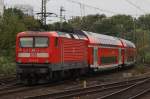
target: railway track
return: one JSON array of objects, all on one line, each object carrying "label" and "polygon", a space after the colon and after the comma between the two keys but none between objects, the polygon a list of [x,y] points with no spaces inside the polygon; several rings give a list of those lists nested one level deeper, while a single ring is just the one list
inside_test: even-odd
[{"label": "railway track", "polygon": [[[79,82],[74,81],[76,80],[71,79],[71,82],[70,81],[70,80],[61,81],[57,82],[44,85],[32,86],[28,87],[28,86],[19,85],[15,82],[16,83],[5,84],[7,85],[2,85],[2,87],[0,87],[0,97],[6,96],[11,94],[12,95],[24,92],[32,91],[33,89],[33,91],[36,90],[44,88],[49,88],[65,84],[66,85],[68,84],[72,82],[71,86],[68,87],[68,86],[64,88],[64,90],[75,89],[82,87],[84,86]],[[89,86],[97,84],[99,81],[98,82],[96,81],[88,83],[87,82],[87,86]],[[86,76],[85,78],[81,78],[80,80],[86,79]],[[88,78],[92,78],[93,76],[92,77],[88,77]],[[72,83],[76,82],[75,84]],[[4,78],[7,79],[9,78]]]},{"label": "railway track", "polygon": [[131,97],[129,98],[132,99],[140,99],[145,95],[150,92],[150,88],[149,88],[145,90],[144,90],[138,94]]},{"label": "railway track", "polygon": [[32,87],[20,85],[16,85],[9,87],[9,86],[5,88],[0,89],[0,97],[5,96],[11,94],[15,94],[20,92],[24,92],[34,90],[46,87],[53,86],[48,84],[47,84],[45,85],[41,85]]},{"label": "railway track", "polygon": [[16,80],[16,76],[14,74],[13,76],[7,77],[1,77],[0,80],[0,92],[8,89],[15,88],[17,84]]},{"label": "railway track", "polygon": [[0,97],[6,96],[11,94],[15,94],[19,93],[24,92],[35,90],[41,89],[44,88],[48,88],[56,86],[67,83],[71,82],[68,80],[63,80],[65,81],[56,82],[48,84],[42,85],[28,86],[20,85],[16,84],[12,85],[14,84],[5,86],[2,88],[0,88]]},{"label": "railway track", "polygon": [[[111,93],[116,92],[123,89],[128,87],[136,83],[137,82],[144,80],[148,78],[149,78],[149,73],[144,73],[146,74],[140,75],[135,76],[136,79],[133,78],[135,77],[127,78],[127,80],[126,81],[122,81],[108,84],[101,84],[100,86],[101,80],[102,79],[97,78],[96,80],[91,77],[92,79],[89,80],[89,83],[87,83],[87,88],[82,89],[83,86],[84,85],[80,83],[82,82],[75,82],[73,79],[72,84],[70,80],[58,82],[56,83],[52,83],[44,85],[32,86],[27,86],[19,85],[15,83],[7,84],[1,87],[0,88],[0,98],[2,97],[21,96],[21,99],[25,97],[25,98],[29,99],[33,98],[34,99],[40,99],[44,97],[45,98],[51,97],[56,98],[62,98],[75,97],[89,95],[93,96],[93,94],[96,94],[100,92],[100,94],[103,93],[105,93],[100,96],[105,96]],[[40,89],[45,90],[45,92],[41,91],[41,93],[37,95],[40,95],[38,96],[33,96],[37,94],[32,94],[32,92],[38,92],[36,91]],[[140,93],[139,96],[143,96],[142,95],[147,93],[149,91],[146,91],[146,90],[142,92],[144,93]],[[67,93],[59,92],[57,92],[61,90],[63,91]],[[55,86],[59,87],[58,89],[55,90]],[[51,90],[52,89],[52,91],[46,92],[47,90]],[[82,80],[85,79],[87,78],[82,78]],[[71,90],[73,89],[77,91],[75,91]],[[125,83],[126,84],[121,84],[121,83]],[[87,99],[87,98],[83,98],[83,99]],[[60,87],[61,85],[62,89]],[[54,88],[55,91],[53,91]],[[92,99],[90,98],[88,98],[88,99]],[[95,87],[93,86],[96,85]],[[82,90],[80,91],[81,88]],[[27,94],[22,94],[25,93]],[[68,94],[71,93],[70,95]],[[112,81],[114,81],[113,79]],[[68,85],[69,84],[71,85]],[[63,84],[63,87],[62,86]],[[65,87],[66,86],[68,87]],[[96,88],[97,87],[99,88]],[[112,91],[109,91],[110,90]],[[71,92],[72,91],[74,92]],[[138,98],[138,95],[137,96]]]},{"label": "railway track", "polygon": [[[145,78],[141,78],[130,80],[129,80],[118,82],[106,84],[97,85],[85,88],[81,88],[68,90],[54,93],[47,94],[43,94],[38,96],[26,96],[25,99],[46,99],[50,98],[55,99],[64,99],[73,97],[77,97],[90,94],[96,93],[104,91],[114,89],[118,89],[116,88],[120,89],[129,88],[127,87],[132,86],[136,83],[144,80],[144,81],[148,79],[150,79],[150,77],[143,77]],[[117,98],[112,98],[115,99]]]},{"label": "railway track", "polygon": [[105,96],[101,98],[98,99],[136,99],[140,96],[144,94],[149,91],[150,91],[150,78],[148,79],[144,79],[146,80],[137,83],[121,90],[110,94]]},{"label": "railway track", "polygon": [[13,82],[16,82],[16,76],[14,74],[13,76],[7,77],[1,77],[0,80],[0,87],[2,85],[9,84]]}]

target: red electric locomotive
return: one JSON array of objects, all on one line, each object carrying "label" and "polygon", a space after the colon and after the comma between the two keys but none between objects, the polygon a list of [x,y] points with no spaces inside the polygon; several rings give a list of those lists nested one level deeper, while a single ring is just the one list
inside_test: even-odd
[{"label": "red electric locomotive", "polygon": [[86,73],[90,70],[96,70],[94,71],[112,68],[116,68],[121,66],[125,66],[133,64],[135,61],[135,45],[129,41],[110,36],[103,35],[85,31],[75,31],[74,33],[56,32],[58,31],[46,32],[42,32],[26,31],[28,32],[24,32],[18,33],[16,40],[16,53],[17,73],[17,77],[20,82],[25,83],[39,83],[45,81],[50,81],[56,78],[64,77],[69,76],[75,76]]},{"label": "red electric locomotive", "polygon": [[83,70],[89,67],[87,62],[88,56],[88,43],[87,38],[83,35],[71,34],[60,32],[22,32],[17,35],[16,46],[16,52],[17,72],[17,77],[20,81],[27,82],[41,82],[46,80],[48,81],[58,77],[65,76],[66,73],[73,73],[73,75],[78,74],[76,71],[79,70]]}]

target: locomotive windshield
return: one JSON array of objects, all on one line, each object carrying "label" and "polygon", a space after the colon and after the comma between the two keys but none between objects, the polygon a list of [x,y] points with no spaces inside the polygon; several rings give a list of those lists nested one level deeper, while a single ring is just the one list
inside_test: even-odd
[{"label": "locomotive windshield", "polygon": [[46,37],[35,37],[35,47],[48,47],[48,38]]},{"label": "locomotive windshield", "polygon": [[24,38],[20,38],[20,46],[23,47],[33,47],[33,38],[31,37],[22,37]]},{"label": "locomotive windshield", "polygon": [[23,47],[34,47],[38,48],[43,47],[48,47],[48,37],[21,37],[20,40],[20,46]]}]

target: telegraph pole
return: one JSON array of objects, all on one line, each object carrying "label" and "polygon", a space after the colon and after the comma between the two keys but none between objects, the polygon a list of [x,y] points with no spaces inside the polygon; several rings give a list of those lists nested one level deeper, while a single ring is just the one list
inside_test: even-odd
[{"label": "telegraph pole", "polygon": [[41,7],[42,5],[41,12],[41,21],[43,25],[46,25],[46,6],[47,0],[42,0],[42,4]]},{"label": "telegraph pole", "polygon": [[62,28],[63,23],[62,25],[64,17],[63,15],[63,11],[64,13],[66,11],[62,5],[60,8],[60,29],[62,29]]},{"label": "telegraph pole", "polygon": [[41,16],[41,20],[40,18],[42,26],[45,30],[46,29],[46,25],[47,17],[51,17],[49,16],[54,14],[55,16],[53,17],[57,17],[57,15],[55,13],[47,12],[47,8],[46,7],[47,1],[50,1],[48,0],[42,0],[41,7],[41,12],[40,12],[36,14]]}]

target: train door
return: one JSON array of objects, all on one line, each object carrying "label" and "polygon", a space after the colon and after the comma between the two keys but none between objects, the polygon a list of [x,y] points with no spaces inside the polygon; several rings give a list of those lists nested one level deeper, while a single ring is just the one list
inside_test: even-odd
[{"label": "train door", "polygon": [[64,39],[61,39],[61,43],[63,43],[59,46],[61,46],[61,63],[63,66],[64,62]]},{"label": "train door", "polygon": [[122,64],[122,54],[121,56],[122,52],[122,50],[123,49],[119,48],[119,53],[118,60],[118,64]]},{"label": "train door", "polygon": [[123,47],[122,52],[122,64],[126,63],[125,62],[125,49]]},{"label": "train door", "polygon": [[98,47],[94,47],[93,54],[93,63],[95,64],[93,64],[96,68],[98,65]]},{"label": "train door", "polygon": [[125,48],[124,53],[124,64],[127,64],[127,48]]}]

